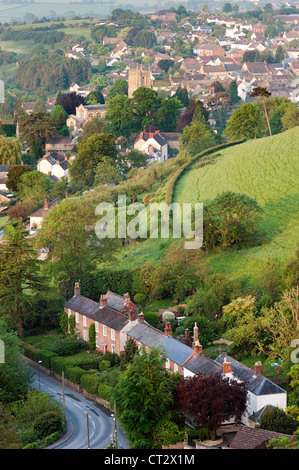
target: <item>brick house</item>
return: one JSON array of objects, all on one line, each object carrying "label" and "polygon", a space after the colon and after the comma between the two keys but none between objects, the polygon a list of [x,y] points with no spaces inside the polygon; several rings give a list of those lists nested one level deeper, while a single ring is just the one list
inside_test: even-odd
[{"label": "brick house", "polygon": [[89,340],[89,329],[91,324],[95,323],[96,341],[96,350],[100,351],[104,353],[108,351],[119,355],[124,351],[124,347],[127,340],[127,332],[138,322],[138,309],[130,299],[129,293],[122,296],[115,294],[110,291],[100,297],[99,302],[96,302],[81,295],[79,283],[75,283],[74,296],[65,303],[64,309],[68,316],[75,315],[75,330],[81,338],[88,342]]}]

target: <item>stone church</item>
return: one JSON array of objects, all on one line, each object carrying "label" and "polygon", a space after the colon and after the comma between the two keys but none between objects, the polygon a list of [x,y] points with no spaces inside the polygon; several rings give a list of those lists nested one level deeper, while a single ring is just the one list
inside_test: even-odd
[{"label": "stone church", "polygon": [[128,86],[128,97],[131,98],[135,90],[136,90],[140,87],[152,88],[153,82],[150,69],[146,70],[144,70],[142,64],[141,64],[136,63],[136,68],[132,69],[130,65],[129,67]]}]

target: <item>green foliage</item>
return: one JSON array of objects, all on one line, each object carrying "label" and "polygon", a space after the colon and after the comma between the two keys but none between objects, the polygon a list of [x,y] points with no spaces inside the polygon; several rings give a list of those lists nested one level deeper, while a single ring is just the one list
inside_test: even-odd
[{"label": "green foliage", "polygon": [[137,355],[138,351],[138,348],[133,338],[129,338],[126,343],[125,345],[123,354],[121,355],[120,368],[121,370],[125,370],[127,368],[128,364],[132,363],[133,360],[136,353]]},{"label": "green foliage", "polygon": [[0,385],[0,401],[4,404],[11,402],[20,398],[25,395],[32,380],[33,375],[31,370],[22,357],[22,352],[16,332],[10,329],[6,323],[2,320],[0,320],[0,340],[2,340],[5,346],[5,363],[1,364]]},{"label": "green foliage", "polygon": [[60,356],[68,356],[73,355],[80,351],[80,350],[85,349],[87,348],[87,344],[83,339],[79,338],[65,337],[67,338],[62,339],[58,339],[52,346],[51,348],[52,352],[53,352]]},{"label": "green foliage", "polygon": [[264,129],[263,118],[261,112],[256,108],[254,104],[247,103],[242,105],[239,109],[233,111],[233,113],[227,124],[224,134],[226,136],[231,140],[250,139],[261,137],[263,134],[263,127]]},{"label": "green foliage", "polygon": [[81,383],[81,378],[84,373],[87,373],[80,367],[77,366],[73,367],[68,367],[66,370],[65,374],[65,378],[74,383],[80,385]]},{"label": "green foliage", "polygon": [[45,278],[41,278],[40,267],[36,252],[25,237],[26,233],[23,233],[21,224],[19,222],[17,226],[13,231],[4,245],[1,245],[0,252],[0,263],[1,267],[0,276],[0,293],[1,307],[13,324],[17,327],[19,336],[24,337],[24,319],[25,315],[32,304],[33,296],[44,292],[45,286]]},{"label": "green foliage", "polygon": [[264,429],[284,434],[292,435],[297,428],[297,424],[294,419],[287,415],[285,411],[277,407],[271,406],[261,415],[258,425],[256,427],[260,429]]},{"label": "green foliage", "polygon": [[93,323],[92,322],[89,328],[89,347],[92,351],[96,349],[96,337],[95,324]]},{"label": "green foliage", "polygon": [[21,147],[20,142],[16,139],[11,137],[7,137],[0,135],[0,164],[3,165],[16,165],[20,164],[21,160]]},{"label": "green foliage", "polygon": [[105,157],[109,157],[113,162],[116,160],[117,154],[115,147],[114,138],[111,134],[105,134],[95,134],[91,136],[86,140],[82,142],[78,145],[78,155],[70,167],[70,173],[72,184],[77,182],[87,186],[92,186],[94,182],[95,172],[98,163],[102,162]]},{"label": "green foliage", "polygon": [[[132,448],[152,448],[153,442],[153,434],[161,422],[168,421],[170,417],[169,410],[169,406],[172,400],[169,381],[164,366],[164,360],[160,355],[160,351],[153,349],[147,354],[144,350],[141,355],[135,355],[133,362],[127,368],[117,385],[115,391],[115,397],[118,415],[130,442]],[[138,408],[136,408],[136,397],[138,397]]]},{"label": "green foliage", "polygon": [[39,438],[44,438],[54,433],[62,431],[62,417],[60,412],[58,413],[54,411],[50,411],[40,415],[35,419],[33,427],[37,433]]},{"label": "green foliage", "polygon": [[25,60],[21,61],[16,73],[15,79],[17,84],[21,89],[26,90],[35,91],[40,88],[44,89],[48,92],[57,92],[57,90],[64,90],[69,88],[72,82],[83,83],[89,80],[91,76],[91,66],[89,62],[86,58],[80,58],[76,60],[55,54],[48,53],[41,55],[33,55]]},{"label": "green foliage", "polygon": [[205,248],[208,250],[220,246],[229,246],[246,241],[252,242],[257,240],[257,231],[258,215],[262,210],[254,199],[242,194],[235,194],[231,190],[216,197],[213,201],[209,201],[205,203],[204,212],[204,223],[207,228],[205,235]]},{"label": "green foliage", "polygon": [[89,394],[90,393],[94,395],[97,395],[98,388],[101,382],[101,380],[99,376],[94,374],[83,374],[81,378],[81,385],[85,391],[86,390]]}]

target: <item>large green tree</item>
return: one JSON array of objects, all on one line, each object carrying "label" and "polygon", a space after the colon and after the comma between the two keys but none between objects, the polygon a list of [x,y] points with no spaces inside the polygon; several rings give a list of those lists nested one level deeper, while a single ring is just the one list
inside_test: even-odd
[{"label": "large green tree", "polygon": [[95,172],[98,163],[102,162],[104,157],[108,157],[115,163],[117,156],[117,152],[114,140],[114,136],[111,134],[103,134],[95,134],[91,136],[86,140],[82,142],[78,145],[78,154],[70,166],[69,172],[71,177],[71,182],[81,184],[84,186],[92,186],[94,182]]},{"label": "large green tree", "polygon": [[93,206],[75,198],[70,198],[63,201],[49,212],[47,217],[44,220],[39,234],[37,238],[37,245],[51,249],[47,261],[49,271],[57,280],[65,282],[72,280],[77,281],[85,274],[92,272],[100,262],[109,260],[112,256],[112,250],[111,245],[114,245],[114,240],[107,239],[103,240],[98,239],[95,232],[95,226],[98,219],[96,215]]},{"label": "large green tree", "polygon": [[164,422],[169,421],[171,416],[169,411],[172,400],[171,386],[169,378],[164,366],[165,359],[161,355],[161,351],[153,349],[148,353],[142,350],[140,354],[135,354],[132,362],[127,367],[115,390],[115,398],[119,419],[125,431],[132,448],[139,449],[152,448],[155,430]]},{"label": "large green tree", "polygon": [[260,111],[254,104],[250,103],[245,103],[238,109],[233,111],[232,115],[228,122],[224,131],[224,135],[230,139],[228,140],[234,141],[244,139],[253,139],[258,138],[263,136],[264,132],[264,126],[263,117]]},{"label": "large green tree", "polygon": [[1,314],[8,318],[17,328],[19,337],[24,337],[24,320],[26,315],[30,315],[30,308],[34,302],[34,294],[43,293],[45,289],[45,283],[40,271],[40,263],[37,258],[37,254],[25,237],[25,233],[22,230],[20,221],[16,228],[12,230],[6,243],[0,246],[0,263],[1,267],[0,274],[0,302]]},{"label": "large green tree", "polygon": [[0,165],[16,165],[21,163],[21,158],[22,156],[20,143],[18,139],[7,137],[0,135]]}]

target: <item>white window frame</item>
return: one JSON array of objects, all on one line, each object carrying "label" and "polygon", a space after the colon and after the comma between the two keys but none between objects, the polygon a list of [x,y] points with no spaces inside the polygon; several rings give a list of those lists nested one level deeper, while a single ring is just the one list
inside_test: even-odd
[{"label": "white window frame", "polygon": [[99,347],[99,339],[97,335],[96,338],[96,347]]},{"label": "white window frame", "polygon": [[68,309],[68,317],[70,317],[72,313],[71,309],[69,307]]},{"label": "white window frame", "polygon": [[111,348],[112,353],[115,353],[115,345],[113,344],[112,343]]},{"label": "white window frame", "polygon": [[95,330],[98,334],[99,330],[99,324],[96,320],[95,322]]},{"label": "white window frame", "polygon": [[83,326],[87,326],[87,318],[84,314],[83,317]]},{"label": "white window frame", "polygon": [[75,313],[76,323],[79,323],[79,313],[77,312]]},{"label": "white window frame", "polygon": [[106,325],[103,325],[103,336],[107,336],[107,329]]},{"label": "white window frame", "polygon": [[178,366],[175,362],[174,367],[174,372],[178,372]]},{"label": "white window frame", "polygon": [[88,341],[88,337],[87,330],[83,330],[83,337],[84,341]]},{"label": "white window frame", "polygon": [[111,339],[115,341],[115,330],[113,329],[111,329]]},{"label": "white window frame", "polygon": [[166,359],[165,366],[166,369],[170,370],[170,363],[169,359]]}]

